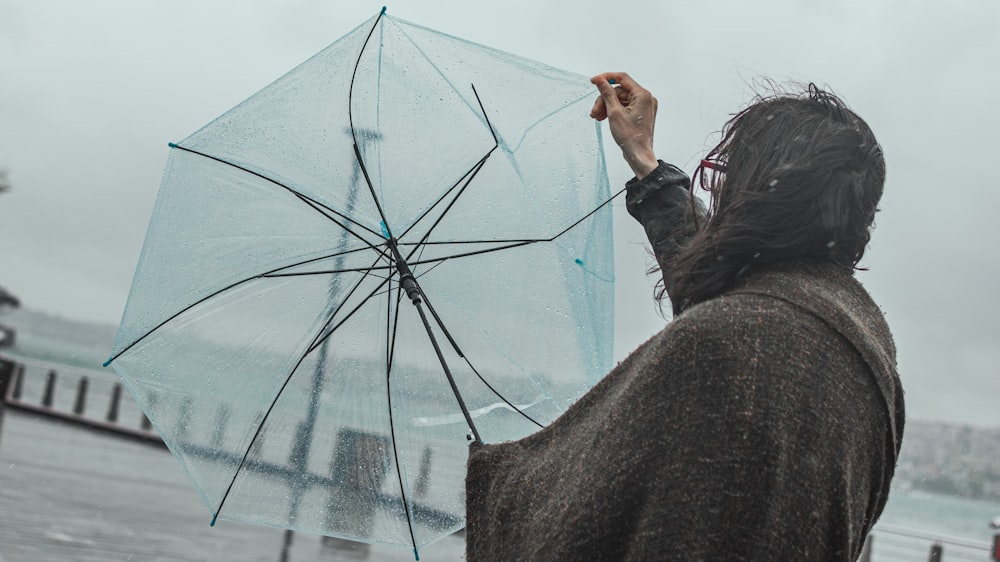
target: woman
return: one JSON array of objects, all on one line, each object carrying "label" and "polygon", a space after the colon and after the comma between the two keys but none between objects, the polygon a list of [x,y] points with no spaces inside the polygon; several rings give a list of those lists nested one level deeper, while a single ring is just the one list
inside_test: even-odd
[{"label": "woman", "polygon": [[642,345],[549,427],[519,442],[471,446],[467,484],[467,559],[474,560],[855,560],[885,503],[903,431],[903,397],[895,367],[895,348],[882,314],[852,274],[865,249],[885,178],[882,151],[867,125],[835,97],[811,85],[805,93],[760,99],[727,123],[721,143],[713,149],[694,176],[712,195],[708,213],[696,204],[686,174],[656,159],[652,143],[657,100],[624,73],[608,73],[593,77],[600,94],[591,116],[606,120],[636,178],[628,183],[627,208],[646,230],[663,275],[663,288],[673,306],[674,318],[665,329]]}]

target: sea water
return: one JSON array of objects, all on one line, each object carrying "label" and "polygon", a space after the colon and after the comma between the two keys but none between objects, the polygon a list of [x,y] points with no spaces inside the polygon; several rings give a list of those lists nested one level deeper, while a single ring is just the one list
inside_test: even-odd
[{"label": "sea water", "polygon": [[937,542],[943,550],[941,560],[989,560],[989,550],[996,530],[990,528],[989,523],[1000,516],[1000,501],[958,497],[915,490],[892,490],[882,516],[876,525],[872,541],[872,561],[877,562],[888,562],[898,560],[929,560],[931,546]]},{"label": "sea water", "polygon": [[937,494],[916,490],[893,490],[879,523],[928,531],[986,542],[990,541],[994,531],[988,527],[990,521],[1000,516],[1000,501],[973,499]]}]

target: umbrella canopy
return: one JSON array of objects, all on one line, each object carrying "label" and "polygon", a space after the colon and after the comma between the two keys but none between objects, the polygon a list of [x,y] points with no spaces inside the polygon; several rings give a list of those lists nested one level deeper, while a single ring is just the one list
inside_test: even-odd
[{"label": "umbrella canopy", "polygon": [[393,18],[383,12],[172,148],[111,360],[113,365],[217,517],[360,540],[421,547],[464,526],[464,477],[469,439],[497,442],[525,437],[554,419],[610,369],[612,353],[613,263],[608,185],[599,126],[587,116],[594,94],[588,79]]}]

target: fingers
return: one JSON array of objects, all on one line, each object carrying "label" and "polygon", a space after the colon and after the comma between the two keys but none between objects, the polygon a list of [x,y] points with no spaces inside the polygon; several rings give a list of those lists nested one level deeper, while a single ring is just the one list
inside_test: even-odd
[{"label": "fingers", "polygon": [[633,92],[641,90],[644,90],[631,76],[623,72],[614,72],[612,73],[606,73],[601,76],[605,76],[608,80],[614,80],[614,83],[621,85],[621,87],[628,91]]},{"label": "fingers", "polygon": [[603,95],[604,91],[601,87],[605,85],[614,88],[612,85],[617,85],[626,93],[632,93],[643,92],[646,90],[626,73],[622,72],[607,72],[595,76],[591,78],[591,82],[596,85]]},{"label": "fingers", "polygon": [[625,72],[609,72],[597,75],[591,78],[591,82],[596,86],[600,94],[591,111],[591,117],[599,121],[606,119],[610,112],[615,112],[637,101],[651,98],[655,108],[656,99]]},{"label": "fingers", "polygon": [[602,121],[606,119],[607,115],[606,106],[602,97],[599,96],[596,100],[594,105],[591,111],[590,116],[594,119],[598,121]]},{"label": "fingers", "polygon": [[600,121],[607,119],[609,107],[613,109],[621,106],[621,101],[618,96],[617,90],[603,74],[592,78],[591,81],[597,88],[600,94],[593,107],[591,113],[591,117]]}]

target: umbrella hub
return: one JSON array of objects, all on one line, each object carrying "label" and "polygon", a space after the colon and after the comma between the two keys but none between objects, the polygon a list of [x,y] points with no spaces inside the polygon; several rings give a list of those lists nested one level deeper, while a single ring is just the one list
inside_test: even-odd
[{"label": "umbrella hub", "polygon": [[393,255],[397,271],[400,277],[399,279],[400,285],[415,306],[421,302],[421,294],[415,278],[406,261],[400,252],[395,237],[392,237],[387,240],[387,244]]}]

